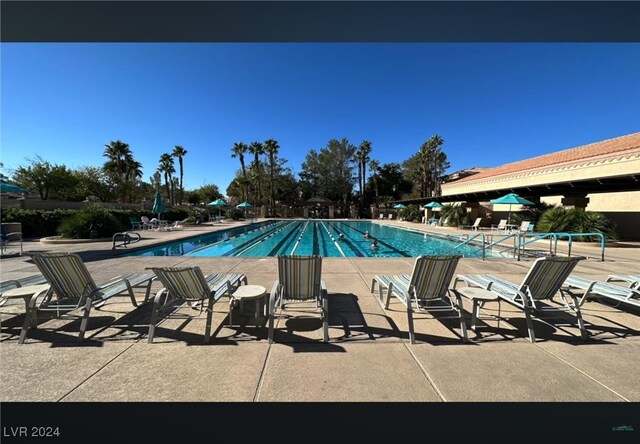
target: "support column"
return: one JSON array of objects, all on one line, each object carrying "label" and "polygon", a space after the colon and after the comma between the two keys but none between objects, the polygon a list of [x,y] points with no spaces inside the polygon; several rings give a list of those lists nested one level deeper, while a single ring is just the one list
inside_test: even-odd
[{"label": "support column", "polygon": [[260,217],[262,218],[266,218],[267,210],[266,205],[265,207],[264,205],[260,207]]},{"label": "support column", "polygon": [[310,218],[309,217],[309,209],[306,205],[303,209],[303,217],[306,219]]},{"label": "support column", "polygon": [[334,207],[335,206],[332,205],[328,206],[328,215],[329,219],[333,219],[334,217]]},{"label": "support column", "polygon": [[425,208],[424,209],[424,223],[428,223],[429,220],[432,216],[433,212],[432,208],[428,207],[427,207]]},{"label": "support column", "polygon": [[566,208],[573,208],[585,210],[590,200],[586,195],[581,195],[579,196],[564,196],[561,201],[562,205]]},{"label": "support column", "polygon": [[470,214],[472,221],[476,221],[474,220],[479,217],[479,211],[480,203],[478,202],[466,202],[465,207],[471,209]]}]

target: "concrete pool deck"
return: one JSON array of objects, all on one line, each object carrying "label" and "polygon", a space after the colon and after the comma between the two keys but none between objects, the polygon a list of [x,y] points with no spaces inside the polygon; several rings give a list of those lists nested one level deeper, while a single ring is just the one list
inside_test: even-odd
[{"label": "concrete pool deck", "polygon": [[[85,342],[77,343],[78,320],[40,318],[38,328],[30,331],[24,345],[16,344],[24,316],[23,300],[12,300],[0,308],[0,400],[5,401],[429,401],[596,401],[611,402],[640,401],[640,310],[616,308],[592,300],[582,307],[590,338],[582,342],[573,317],[534,319],[538,343],[528,343],[523,313],[503,302],[500,323],[489,319],[481,321],[477,333],[469,331],[470,343],[461,343],[459,325],[456,320],[435,319],[417,314],[415,322],[417,344],[409,345],[405,307],[396,300],[384,311],[369,290],[373,275],[411,273],[413,258],[323,258],[323,275],[329,291],[329,344],[321,343],[321,324],[316,313],[279,319],[274,344],[268,345],[265,328],[253,326],[253,321],[234,314],[234,326],[228,326],[228,303],[225,297],[214,306],[212,343],[203,345],[204,321],[165,320],[157,327],[155,344],[146,343],[151,304],[133,308],[126,296],[114,298],[99,310],[92,310]],[[251,283],[271,288],[277,272],[277,260],[272,258],[121,257],[122,248],[112,252],[110,241],[87,244],[43,244],[25,241],[24,251],[70,251],[80,253],[97,283],[123,273],[141,271],[150,265],[200,266],[205,273],[243,272]],[[574,274],[603,280],[611,273],[639,273],[640,248],[607,248],[605,262],[600,261],[597,247],[574,244],[573,254],[590,257],[579,263]],[[492,273],[517,282],[522,280],[534,259],[509,259],[461,259],[456,273]],[[187,227],[181,231],[162,232],[144,231],[141,247],[235,226],[231,223]],[[2,280],[32,275],[38,271],[26,255],[0,259]],[[402,222],[380,222],[420,229],[425,225]],[[487,304],[487,313],[497,315],[497,304]],[[456,233],[456,229],[438,228],[441,232]],[[465,311],[469,316],[470,304],[465,300]],[[161,286],[154,282],[153,292]]]}]

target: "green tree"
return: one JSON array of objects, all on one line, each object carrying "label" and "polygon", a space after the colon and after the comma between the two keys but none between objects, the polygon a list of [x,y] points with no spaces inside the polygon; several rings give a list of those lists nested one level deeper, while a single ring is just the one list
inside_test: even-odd
[{"label": "green tree", "polygon": [[251,165],[252,175],[254,186],[256,203],[259,205],[262,205],[262,191],[261,187],[262,177],[262,167],[260,159],[260,156],[264,154],[264,147],[261,143],[257,142],[252,142],[249,146],[249,152],[254,155],[254,160]]},{"label": "green tree", "polygon": [[445,142],[439,135],[434,135],[420,147],[419,151],[413,156],[403,163],[408,176],[420,190],[414,190],[414,194],[418,197],[426,197],[439,196],[441,193],[441,183],[445,172],[450,166],[446,155],[442,150],[442,146]]},{"label": "green tree", "polygon": [[84,198],[88,198],[92,196],[96,198],[101,202],[109,202],[113,200],[117,197],[116,186],[109,175],[105,172],[103,168],[99,167],[83,166],[73,172],[76,178],[78,186],[78,194]]},{"label": "green tree", "polygon": [[174,161],[172,156],[168,153],[164,153],[160,156],[160,160],[158,170],[164,175],[165,183],[166,196],[170,203],[173,204],[173,193],[172,191],[173,179],[172,175],[176,172],[174,165]]},{"label": "green tree", "polygon": [[198,188],[193,191],[202,199],[201,202],[205,202],[205,204],[215,200],[220,199],[224,197],[220,192],[218,186],[214,184],[206,184]]},{"label": "green tree", "polygon": [[377,208],[379,204],[379,194],[378,179],[378,175],[380,167],[380,163],[374,159],[369,160],[369,167],[372,174],[370,178],[374,186],[375,199],[374,201]]},{"label": "green tree", "polygon": [[75,186],[75,178],[72,173],[63,165],[56,165],[44,160],[39,155],[34,159],[27,159],[31,164],[27,166],[19,166],[15,171],[13,175],[13,181],[24,188],[36,190],[42,200],[47,200],[49,196],[54,194],[64,199]]},{"label": "green tree", "polygon": [[246,201],[248,197],[247,194],[248,186],[247,171],[246,173],[245,154],[249,152],[249,148],[244,142],[238,142],[240,143],[235,143],[232,149],[232,158],[238,158],[241,165],[242,176],[244,180],[242,182],[242,200]]},{"label": "green tree", "polygon": [[173,154],[172,152],[173,157],[177,158],[179,162],[180,175],[179,182],[179,195],[178,199],[179,203],[182,203],[184,189],[183,186],[183,160],[188,151],[181,146],[178,145],[174,147]]},{"label": "green tree", "polygon": [[129,145],[119,140],[113,141],[106,145],[103,156],[108,158],[103,167],[104,171],[110,176],[112,181],[116,184],[118,194],[121,201],[131,201],[133,192],[142,176],[142,164],[134,159]]},{"label": "green tree", "polygon": [[360,205],[363,206],[364,204],[364,191],[366,179],[366,171],[367,165],[370,159],[369,156],[372,150],[371,143],[370,141],[364,140],[360,145],[355,152],[354,159],[358,166],[358,183],[360,199]]},{"label": "green tree", "polygon": [[269,214],[273,215],[275,202],[274,189],[275,174],[277,165],[276,166],[276,161],[279,149],[278,141],[271,139],[267,139],[264,144],[264,151],[268,154],[269,180]]},{"label": "green tree", "polygon": [[390,201],[397,200],[404,198],[411,193],[413,187],[413,183],[405,177],[400,163],[386,163],[377,169],[376,175],[369,178],[366,188],[370,194],[376,193],[374,190],[377,186],[378,194],[378,199],[380,204],[388,207]]}]

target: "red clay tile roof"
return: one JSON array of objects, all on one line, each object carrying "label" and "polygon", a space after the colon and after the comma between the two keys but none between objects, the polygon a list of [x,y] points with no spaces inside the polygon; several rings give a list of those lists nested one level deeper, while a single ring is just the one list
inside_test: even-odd
[{"label": "red clay tile roof", "polygon": [[591,144],[556,152],[520,161],[507,164],[483,171],[477,174],[452,182],[456,184],[463,182],[468,182],[480,180],[491,177],[509,174],[522,171],[535,169],[562,164],[619,153],[640,149],[640,132],[628,135],[602,141]]}]

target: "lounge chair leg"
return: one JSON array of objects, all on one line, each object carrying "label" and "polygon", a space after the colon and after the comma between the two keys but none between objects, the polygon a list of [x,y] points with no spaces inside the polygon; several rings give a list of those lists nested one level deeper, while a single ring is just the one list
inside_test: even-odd
[{"label": "lounge chair leg", "polygon": [[411,344],[415,344],[415,338],[414,327],[412,311],[411,303],[410,299],[407,303],[407,311],[409,330],[409,336],[410,342]]},{"label": "lounge chair leg", "polygon": [[475,299],[473,300],[472,313],[472,318],[471,329],[475,331],[477,318],[479,314],[479,305],[478,301]]},{"label": "lounge chair leg", "polygon": [[204,339],[204,343],[207,344],[210,342],[211,330],[213,313],[212,306],[213,308],[214,298],[210,296],[207,309],[207,317],[205,335]]},{"label": "lounge chair leg", "polygon": [[268,339],[269,345],[273,343],[274,332],[275,300],[276,296],[272,295],[269,302],[269,320]]},{"label": "lounge chair leg", "polygon": [[373,279],[372,280],[371,289],[371,293],[374,293],[375,292],[375,288],[376,280],[375,278]]},{"label": "lounge chair leg", "polygon": [[526,300],[525,302],[524,309],[526,320],[530,342],[535,343],[536,341],[532,320],[528,305],[526,305]]},{"label": "lounge chair leg", "polygon": [[457,310],[460,320],[460,324],[462,332],[463,339],[463,342],[467,342],[468,340],[467,330],[462,308],[462,301],[461,297],[457,292],[456,295]]},{"label": "lounge chair leg", "polygon": [[153,340],[155,332],[157,318],[160,310],[160,302],[162,295],[164,291],[162,289],[156,296],[154,300],[151,317],[149,328],[148,337],[148,343],[153,343]]},{"label": "lounge chair leg", "polygon": [[83,341],[88,322],[89,316],[93,301],[91,297],[88,297],[86,302],[84,311],[80,327],[79,337],[79,341]]},{"label": "lounge chair leg", "polygon": [[587,333],[585,324],[581,314],[580,306],[578,304],[578,300],[576,296],[572,294],[571,295],[574,305],[579,328],[580,330],[582,339],[587,339],[588,337],[588,333]]},{"label": "lounge chair leg", "polygon": [[325,343],[329,341],[328,326],[328,299],[326,294],[323,294],[322,302],[323,320],[323,342],[326,342]]}]

